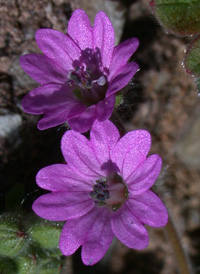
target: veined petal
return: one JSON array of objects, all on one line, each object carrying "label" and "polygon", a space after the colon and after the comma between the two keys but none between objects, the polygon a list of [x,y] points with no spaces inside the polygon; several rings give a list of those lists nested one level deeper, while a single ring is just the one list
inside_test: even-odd
[{"label": "veined petal", "polygon": [[94,50],[100,49],[101,57],[103,67],[109,68],[112,57],[114,47],[115,39],[114,30],[112,24],[107,16],[104,12],[100,11],[101,12],[98,12],[95,18],[93,30],[93,31],[94,46],[93,44]]},{"label": "veined petal", "polygon": [[131,175],[126,179],[126,182],[128,186],[129,192],[134,195],[137,195],[142,193],[152,187],[158,177],[159,176],[162,164],[162,159],[157,155],[152,155],[146,159]]},{"label": "veined petal", "polygon": [[81,254],[82,256],[82,260],[85,265],[93,265],[102,259],[109,247],[112,241],[114,235],[113,234],[111,227],[110,217],[110,213],[107,208],[100,210],[102,211],[100,215],[98,215],[98,218],[94,219],[93,222],[92,226],[91,226],[82,246],[82,250]]},{"label": "veined petal", "polygon": [[59,106],[54,108],[44,110],[44,117],[39,121],[37,125],[38,129],[43,130],[59,125],[66,122],[74,115],[74,116],[78,114],[83,111],[84,111],[85,107],[78,101],[69,101],[59,108]]},{"label": "veined petal", "polygon": [[80,114],[76,116],[69,119],[68,122],[69,126],[74,130],[81,133],[87,132],[91,127],[96,118],[96,105],[91,105],[93,106],[88,107]]},{"label": "veined petal", "polygon": [[60,238],[59,245],[62,253],[66,256],[68,256],[72,254],[83,244],[84,240],[90,229],[94,221],[94,219],[97,219],[99,214],[100,214],[99,210],[97,208],[93,208],[92,210],[85,215],[77,219],[70,220],[68,221],[67,222],[63,228]]},{"label": "veined petal", "polygon": [[72,62],[79,59],[81,53],[80,49],[72,39],[66,35],[58,31],[50,29],[39,29],[36,33],[36,40],[38,47],[42,50],[45,55],[52,59],[63,69],[67,72],[68,70],[73,68],[72,66]]},{"label": "veined petal", "polygon": [[69,92],[68,90],[64,91],[63,86],[59,84],[48,84],[34,89],[25,96],[22,101],[22,107],[25,112],[33,114],[43,114],[45,109],[54,108],[56,107],[54,106],[59,106],[65,104],[67,100],[71,97]]},{"label": "veined petal", "polygon": [[120,136],[118,130],[113,123],[112,124],[109,120],[105,120],[107,121],[101,122],[95,121],[92,127],[90,134],[90,141],[95,154],[101,166],[110,160],[110,150],[114,147]]},{"label": "veined petal", "polygon": [[78,174],[75,169],[73,169],[67,165],[65,164],[54,164],[56,165],[52,165],[45,167],[39,171],[36,177],[36,181],[39,187],[48,190],[55,192],[56,191],[73,192],[77,192],[77,196],[79,191],[85,191],[89,193],[92,189],[93,183],[88,177]]},{"label": "veined petal", "polygon": [[68,35],[77,43],[82,50],[84,50],[87,48],[93,48],[93,40],[92,27],[89,19],[87,15],[83,10],[79,9],[78,9],[74,11],[69,21],[67,31]]},{"label": "veined petal", "polygon": [[51,193],[40,196],[33,204],[32,208],[35,213],[39,216],[45,219],[47,219],[53,221],[64,221],[66,220],[78,218],[84,215],[90,211],[94,206],[94,202],[93,201],[90,197],[88,193],[84,192],[80,192],[77,194],[76,192],[70,193],[66,192],[53,192],[55,193]]},{"label": "veined petal", "polygon": [[96,113],[98,121],[104,121],[110,117],[114,108],[115,102],[115,96],[113,96],[115,95],[111,96],[97,103],[96,109]]},{"label": "veined petal", "polygon": [[131,197],[127,200],[126,204],[130,211],[137,217],[139,221],[150,226],[155,227],[161,227],[166,225],[168,220],[168,215],[166,207],[164,205],[160,199],[156,194],[149,190],[148,190],[140,195],[139,195],[132,197]]},{"label": "veined petal", "polygon": [[67,119],[80,113],[84,111],[86,107],[80,101],[73,97],[73,94],[70,89],[66,86],[62,86],[58,84],[48,84],[43,86],[42,86],[35,89],[30,92],[23,98],[22,103],[23,110],[28,113],[35,114],[44,114],[44,116],[38,123],[38,128],[42,130],[61,124],[67,121]]},{"label": "veined petal", "polygon": [[80,172],[88,176],[92,176],[90,178],[95,180],[101,177],[103,173],[100,169],[100,165],[96,158],[93,150],[91,147],[90,143],[86,137],[75,131],[71,130],[66,132],[62,138],[61,145],[62,152],[65,159],[67,163],[71,166],[75,168]]},{"label": "veined petal", "polygon": [[139,40],[136,38],[131,38],[124,41],[114,48],[112,59],[109,70],[110,72],[108,78],[108,80],[112,79],[117,73],[120,68],[127,64],[127,63],[129,59],[133,54],[135,52],[139,45]]},{"label": "veined petal", "polygon": [[113,214],[111,223],[113,232],[116,237],[124,244],[128,247],[131,248],[138,249],[138,250],[146,248],[148,245],[149,240],[148,233],[143,224],[139,222],[137,218],[132,214],[126,206],[125,205],[123,211],[119,212],[120,213]]},{"label": "veined petal", "polygon": [[151,138],[150,133],[144,130],[134,130],[136,131],[129,132],[122,137],[117,143],[111,152],[111,160],[118,166],[122,176],[125,181],[129,175],[133,173],[133,172],[141,163],[145,161],[147,155],[150,149],[151,143]]},{"label": "veined petal", "polygon": [[31,77],[40,84],[43,85],[51,83],[55,83],[62,84],[66,82],[66,74],[55,62],[44,55],[34,54],[28,54],[20,57],[20,64],[24,71]]},{"label": "veined petal", "polygon": [[138,64],[134,62],[130,62],[132,63],[129,63],[120,68],[111,80],[106,94],[106,97],[108,97],[113,94],[125,87],[130,81],[139,68]]}]

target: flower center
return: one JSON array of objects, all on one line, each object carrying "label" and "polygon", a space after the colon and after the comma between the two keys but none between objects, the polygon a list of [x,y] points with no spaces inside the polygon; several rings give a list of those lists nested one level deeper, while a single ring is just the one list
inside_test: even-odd
[{"label": "flower center", "polygon": [[103,178],[99,180],[96,181],[93,187],[93,192],[92,190],[89,194],[94,200],[95,205],[100,206],[106,206],[110,209],[114,211],[118,210],[124,202],[128,196],[129,193],[127,188],[123,182],[122,178],[117,174],[112,174],[107,178]]},{"label": "flower center", "polygon": [[73,91],[75,96],[82,101],[87,104],[92,104],[96,103],[104,98],[107,86],[107,78],[103,73],[99,71],[97,72],[94,65],[92,69],[84,65],[80,66],[77,66],[74,70],[70,70],[68,73],[67,78],[68,78],[68,82],[67,82],[69,86],[74,88]]}]

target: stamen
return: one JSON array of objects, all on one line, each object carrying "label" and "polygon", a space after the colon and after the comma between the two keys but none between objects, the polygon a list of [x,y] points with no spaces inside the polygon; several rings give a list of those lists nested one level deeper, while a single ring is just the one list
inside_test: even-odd
[{"label": "stamen", "polygon": [[93,186],[93,190],[89,194],[94,200],[95,205],[100,206],[106,206],[111,210],[115,211],[119,209],[127,198],[129,194],[127,187],[123,182],[122,178],[116,173],[117,174],[110,174],[107,178],[103,178],[99,180],[97,180],[95,184]]},{"label": "stamen", "polygon": [[73,80],[78,84],[82,83],[81,82],[80,78],[78,77],[79,76],[74,73],[71,73],[70,78],[72,80]]},{"label": "stamen", "polygon": [[72,87],[74,83],[74,81],[70,80],[69,79],[68,84],[71,88]]},{"label": "stamen", "polygon": [[106,205],[106,200],[110,198],[109,191],[106,189],[108,189],[108,185],[106,184],[106,180],[104,179],[100,179],[102,180],[97,180],[95,185],[93,187],[93,192],[92,190],[89,194],[95,201],[94,200],[95,205],[101,206]]},{"label": "stamen", "polygon": [[91,68],[90,70],[87,66],[86,69],[87,75],[88,73],[90,77],[92,73]]}]

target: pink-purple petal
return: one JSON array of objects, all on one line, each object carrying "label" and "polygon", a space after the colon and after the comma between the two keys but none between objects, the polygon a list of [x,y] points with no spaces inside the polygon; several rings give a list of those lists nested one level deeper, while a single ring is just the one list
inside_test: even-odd
[{"label": "pink-purple petal", "polygon": [[53,83],[64,84],[66,81],[66,74],[55,62],[44,55],[34,54],[28,54],[20,57],[20,64],[24,71],[37,82],[42,85],[44,85],[49,83]]},{"label": "pink-purple petal", "polygon": [[129,63],[120,68],[118,71],[110,81],[108,89],[106,95],[106,97],[108,97],[125,87],[130,81],[139,68],[138,64],[134,62],[130,62],[132,63]]},{"label": "pink-purple petal", "polygon": [[45,219],[47,219],[53,221],[63,221],[71,219],[79,218],[87,213],[94,207],[94,203],[87,192],[78,192],[80,193],[70,192],[55,192],[47,194],[41,196],[33,203],[32,208],[35,213],[39,216]]},{"label": "pink-purple petal", "polygon": [[73,192],[77,192],[77,196],[79,191],[84,191],[88,192],[92,191],[92,182],[89,177],[84,177],[76,172],[76,170],[72,169],[72,168],[65,164],[54,164],[56,165],[52,165],[45,167],[39,171],[36,177],[36,181],[38,186],[44,189],[49,190],[54,192],[56,191]]},{"label": "pink-purple petal", "polygon": [[44,54],[55,61],[66,73],[71,69],[73,68],[72,65],[73,61],[79,59],[81,53],[80,49],[72,39],[66,35],[58,31],[50,29],[39,29],[36,33],[36,40],[38,47],[42,50]]},{"label": "pink-purple petal", "polygon": [[84,242],[84,240],[88,233],[94,221],[94,219],[97,219],[99,214],[100,214],[99,210],[95,208],[92,209],[92,210],[85,215],[77,219],[75,219],[67,221],[67,222],[63,228],[60,238],[59,245],[60,248],[62,253],[66,256],[72,255]]},{"label": "pink-purple petal", "polygon": [[79,9],[78,9],[74,11],[69,21],[67,31],[68,35],[77,43],[82,50],[84,50],[87,48],[93,48],[93,38],[92,27],[89,19],[87,15],[83,10]]},{"label": "pink-purple petal", "polygon": [[155,227],[161,227],[166,225],[168,220],[168,215],[166,207],[164,205],[160,199],[156,194],[149,190],[148,190],[140,195],[134,196],[127,200],[126,204],[130,211],[137,217],[139,221],[150,226]]},{"label": "pink-purple petal", "polygon": [[72,113],[74,113],[74,111],[77,115],[77,112],[83,110],[84,109],[82,105],[78,103],[70,104],[70,101],[68,105],[67,103],[63,108],[58,107],[54,109],[46,110],[44,114],[45,114],[43,118],[40,120],[39,121],[37,125],[38,129],[43,130],[62,124],[67,122],[69,117],[71,117]]},{"label": "pink-purple petal", "polygon": [[113,232],[116,237],[125,245],[130,248],[138,249],[138,250],[146,248],[148,246],[149,240],[148,233],[143,224],[139,222],[139,221],[129,210],[126,206],[124,206],[123,211],[117,212],[115,213],[117,214],[113,214],[111,223]]},{"label": "pink-purple petal", "polygon": [[23,110],[28,113],[37,114],[47,114],[48,117],[51,111],[53,115],[59,112],[64,112],[69,113],[68,118],[72,115],[76,115],[84,111],[86,107],[78,100],[74,97],[72,92],[69,87],[58,84],[46,84],[31,91],[23,98],[22,103]]},{"label": "pink-purple petal", "polygon": [[68,123],[71,128],[76,131],[82,133],[87,132],[91,127],[96,118],[96,105],[91,105],[93,106],[88,107],[80,114],[69,119],[68,118]]},{"label": "pink-purple petal", "polygon": [[82,246],[82,250],[81,254],[82,256],[82,260],[85,265],[93,265],[102,259],[109,247],[112,241],[114,235],[113,234],[111,227],[110,217],[110,213],[107,208],[103,208],[105,209],[102,209],[100,215],[98,215],[98,218],[94,219],[93,222],[92,226],[90,228]]},{"label": "pink-purple petal", "polygon": [[94,46],[93,44],[94,50],[100,49],[101,57],[103,67],[109,68],[111,61],[114,48],[115,39],[114,30],[112,24],[107,16],[104,12],[100,11],[101,12],[98,12],[95,18],[93,32]]},{"label": "pink-purple petal", "polygon": [[83,135],[75,131],[71,130],[66,132],[62,138],[61,145],[62,152],[65,159],[67,163],[75,168],[80,172],[86,175],[92,177],[90,178],[94,180],[101,177],[103,173],[100,169],[100,165],[96,158],[96,157],[88,139]]},{"label": "pink-purple petal", "polygon": [[101,101],[97,103],[96,110],[96,114],[98,121],[104,121],[110,117],[114,108],[115,102],[115,96],[113,95],[112,97],[112,95],[108,97]]},{"label": "pink-purple petal", "polygon": [[143,162],[144,162],[148,153],[150,149],[151,143],[151,137],[148,131],[142,130],[134,130],[136,131],[129,132],[121,138],[112,150],[111,153],[111,158],[114,163],[116,163],[124,180],[126,181],[127,177]]},{"label": "pink-purple petal", "polygon": [[152,155],[146,159],[126,180],[129,190],[131,194],[136,195],[140,194],[152,187],[158,177],[159,176],[162,164],[162,159],[157,155]]},{"label": "pink-purple petal", "polygon": [[113,123],[108,120],[101,122],[95,121],[92,127],[90,134],[90,141],[95,154],[101,166],[110,160],[110,151],[114,146],[117,142],[120,136],[118,130]]},{"label": "pink-purple petal", "polygon": [[55,107],[55,105],[63,104],[65,101],[69,96],[67,96],[67,90],[66,93],[61,92],[62,88],[62,85],[58,84],[48,84],[34,89],[25,96],[22,101],[22,107],[25,112],[33,114],[43,114],[45,109],[49,109],[51,106]]},{"label": "pink-purple petal", "polygon": [[110,71],[110,73],[108,77],[108,80],[112,79],[115,74],[117,74],[118,70],[125,65],[126,65],[129,59],[139,46],[139,40],[136,38],[131,38],[124,41],[114,48],[112,59],[112,61],[109,69]]}]

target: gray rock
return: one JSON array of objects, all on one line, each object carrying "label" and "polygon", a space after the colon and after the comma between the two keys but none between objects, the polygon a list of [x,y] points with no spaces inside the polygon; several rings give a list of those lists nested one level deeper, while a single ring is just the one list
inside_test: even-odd
[{"label": "gray rock", "polygon": [[0,138],[5,138],[9,140],[11,142],[13,142],[18,134],[20,128],[22,124],[22,119],[20,115],[18,114],[6,114],[8,115],[4,115],[0,116]]}]

